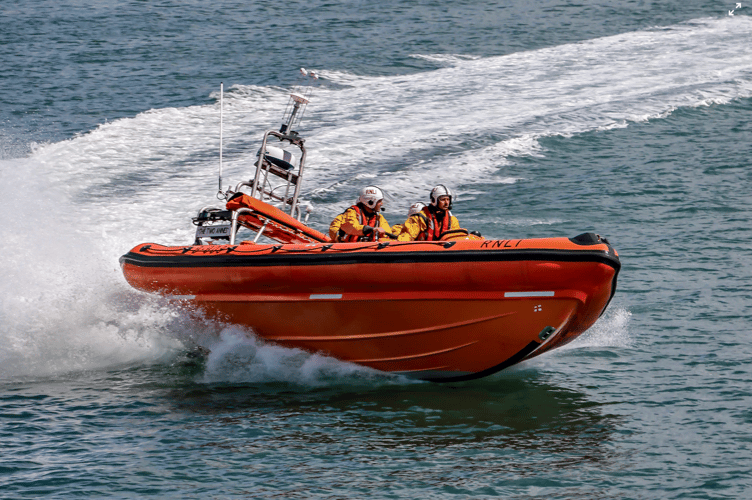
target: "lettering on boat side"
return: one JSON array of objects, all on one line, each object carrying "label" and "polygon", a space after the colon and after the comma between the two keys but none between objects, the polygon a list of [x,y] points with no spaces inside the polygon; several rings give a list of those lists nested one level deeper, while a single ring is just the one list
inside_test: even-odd
[{"label": "lettering on boat side", "polygon": [[222,245],[207,245],[203,246],[197,246],[187,247],[183,249],[182,254],[217,254],[230,253],[235,250],[238,246],[233,246],[229,247]]},{"label": "lettering on boat side", "polygon": [[196,238],[207,237],[229,237],[231,232],[231,225],[227,224],[228,225],[202,226],[198,226],[196,232]]},{"label": "lettering on boat side", "polygon": [[339,299],[343,298],[342,297],[342,294],[311,294],[308,299],[315,300],[338,299]]},{"label": "lettering on boat side", "polygon": [[522,240],[484,240],[481,244],[481,248],[516,248],[520,244]]},{"label": "lettering on boat side", "polygon": [[555,291],[533,291],[531,292],[505,292],[504,297],[507,298],[517,298],[540,297],[551,297],[555,295]]}]

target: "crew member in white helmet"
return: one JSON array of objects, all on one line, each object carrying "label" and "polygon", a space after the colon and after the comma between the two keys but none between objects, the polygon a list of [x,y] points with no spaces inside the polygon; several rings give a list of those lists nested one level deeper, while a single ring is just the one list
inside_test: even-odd
[{"label": "crew member in white helmet", "polygon": [[[421,212],[421,211],[426,205],[420,202],[417,202],[412,204],[409,208],[407,216],[408,221],[413,215]],[[398,236],[403,230],[404,224],[396,224],[391,226],[392,230],[392,233]]]},{"label": "crew member in white helmet", "polygon": [[368,186],[360,190],[358,202],[336,217],[330,225],[329,234],[331,241],[339,242],[376,241],[380,239],[387,239],[388,234],[391,234],[391,228],[384,216],[380,213],[383,209],[384,195],[381,189],[375,186]]},{"label": "crew member in white helmet", "polygon": [[450,230],[460,229],[460,225],[457,219],[450,212],[454,195],[450,189],[442,184],[433,188],[430,193],[430,205],[424,207],[405,221],[398,239],[402,241],[433,241],[441,239],[441,235]]}]

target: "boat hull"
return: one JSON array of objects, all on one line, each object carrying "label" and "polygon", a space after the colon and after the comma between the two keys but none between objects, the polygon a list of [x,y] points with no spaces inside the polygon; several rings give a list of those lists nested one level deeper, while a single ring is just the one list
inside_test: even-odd
[{"label": "boat hull", "polygon": [[192,301],[217,318],[250,327],[260,337],[282,345],[324,353],[349,362],[429,380],[448,381],[481,377],[570,342],[593,324],[605,309],[614,293],[620,264],[615,250],[594,235],[578,239],[490,240],[474,241],[285,245],[257,245],[170,247],[152,244],[139,245],[120,259],[126,280],[137,289],[175,296]]}]

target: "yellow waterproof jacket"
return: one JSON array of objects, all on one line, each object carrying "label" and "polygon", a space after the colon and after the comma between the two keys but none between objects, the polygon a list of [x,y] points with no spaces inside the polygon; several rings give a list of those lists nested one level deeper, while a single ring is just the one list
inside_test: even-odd
[{"label": "yellow waterproof jacket", "polygon": [[[377,227],[381,227],[387,232],[393,232],[385,217],[379,213],[373,213],[369,216],[359,203],[347,209],[341,214],[335,218],[330,226],[329,235],[332,240],[336,242],[355,241],[375,241],[375,232],[368,235],[364,235],[363,230],[364,226]],[[387,240],[390,239],[386,237],[381,240]]]},{"label": "yellow waterproof jacket", "polygon": [[336,216],[330,225],[329,232],[329,237],[332,242],[339,242],[341,235],[337,233],[339,233],[341,227],[344,220],[346,211]]},{"label": "yellow waterproof jacket", "polygon": [[405,222],[398,238],[399,241],[411,241],[416,240],[423,241],[427,240],[430,241],[440,239],[441,234],[447,231],[461,228],[457,218],[452,215],[448,210],[440,223],[431,207],[425,207],[422,211],[409,217]]}]

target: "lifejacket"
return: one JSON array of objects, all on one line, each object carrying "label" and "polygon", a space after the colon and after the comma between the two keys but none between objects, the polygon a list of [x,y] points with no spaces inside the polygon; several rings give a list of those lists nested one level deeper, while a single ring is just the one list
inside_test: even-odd
[{"label": "lifejacket", "polygon": [[452,214],[449,210],[445,210],[443,219],[439,221],[434,210],[427,206],[421,211],[426,223],[426,230],[422,232],[418,235],[417,240],[424,241],[433,241],[440,240],[442,234],[450,229],[451,225]]},{"label": "lifejacket", "polygon": [[[362,208],[357,204],[350,207],[343,212],[343,214],[350,210],[354,210],[358,217],[359,224],[364,226],[367,225],[375,228],[380,226],[380,213],[374,212],[369,218],[364,212]],[[368,236],[350,235],[346,233],[341,229],[338,230],[339,241],[344,242],[351,242],[374,241],[378,234],[376,230]]]}]

